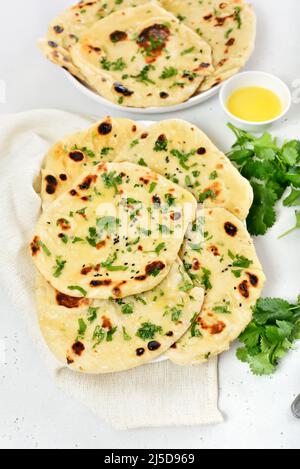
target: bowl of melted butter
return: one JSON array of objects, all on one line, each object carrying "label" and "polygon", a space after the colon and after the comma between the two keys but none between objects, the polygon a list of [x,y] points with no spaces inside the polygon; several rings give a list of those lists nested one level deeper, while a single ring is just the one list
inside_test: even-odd
[{"label": "bowl of melted butter", "polygon": [[267,128],[284,117],[289,111],[291,104],[291,93],[287,85],[276,76],[263,72],[250,71],[241,73],[236,75],[230,79],[221,87],[220,98],[221,105],[231,122],[239,126],[245,130],[254,131],[259,131]]}]

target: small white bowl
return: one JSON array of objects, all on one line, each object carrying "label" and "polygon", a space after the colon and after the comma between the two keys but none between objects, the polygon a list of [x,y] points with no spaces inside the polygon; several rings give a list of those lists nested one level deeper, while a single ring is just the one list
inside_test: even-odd
[{"label": "small white bowl", "polygon": [[[231,122],[243,129],[249,131],[262,131],[266,129],[276,122],[282,119],[289,111],[291,104],[291,93],[287,85],[282,80],[275,76],[264,72],[254,71],[240,73],[234,76],[225,83],[222,86],[220,93],[220,102],[223,109],[229,118]],[[272,91],[278,96],[281,101],[282,107],[282,113],[275,118],[267,121],[259,122],[253,122],[241,119],[232,114],[227,107],[228,100],[234,91],[240,88],[246,87],[250,87],[253,86],[263,87]]]},{"label": "small white bowl", "polygon": [[129,113],[149,115],[156,114],[160,114],[167,113],[184,110],[195,106],[206,101],[212,97],[217,94],[221,86],[221,84],[209,90],[192,97],[185,102],[181,103],[177,105],[157,107],[143,108],[137,108],[122,106],[112,102],[103,97],[90,89],[84,85],[80,82],[68,72],[64,71],[66,76],[77,89],[86,96],[90,98],[94,101],[101,105],[104,105],[113,109],[120,111]]}]

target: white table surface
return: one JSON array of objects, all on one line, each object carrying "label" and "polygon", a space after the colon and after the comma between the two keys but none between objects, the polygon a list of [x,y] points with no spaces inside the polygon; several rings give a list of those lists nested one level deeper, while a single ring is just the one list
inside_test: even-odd
[{"label": "white table surface", "polygon": [[[190,428],[148,429],[124,432],[114,431],[77,402],[70,400],[55,387],[32,343],[23,325],[0,286],[0,448],[182,448],[300,448],[300,421],[295,419],[290,412],[290,404],[300,391],[300,347],[291,353],[274,376],[263,378],[253,377],[246,366],[237,361],[234,349],[223,355],[220,361],[220,408],[224,414],[225,423],[217,426]],[[17,0],[13,2],[3,2],[0,17],[0,79],[6,83],[6,103],[1,103],[1,84],[0,89],[0,113],[13,113],[34,108],[58,108],[101,117],[111,111],[100,107],[77,92],[59,69],[42,58],[35,45],[36,39],[44,34],[47,23],[71,1],[53,0],[49,2],[37,0]],[[246,68],[262,70],[277,74],[291,86],[300,86],[300,36],[299,32],[300,4],[299,0],[253,0],[258,16],[258,34],[256,52]],[[266,238],[261,239],[256,243],[269,277],[265,295],[280,296],[293,300],[300,291],[300,267],[299,232],[282,241],[277,241],[276,237],[294,222],[292,210],[285,210],[276,226]],[[198,125],[224,150],[228,149],[231,139],[230,133],[225,129],[226,121],[219,107],[217,97],[202,105],[181,113],[179,117],[184,118]],[[277,135],[300,138],[300,92],[295,90],[293,107],[287,121],[273,129]]]}]

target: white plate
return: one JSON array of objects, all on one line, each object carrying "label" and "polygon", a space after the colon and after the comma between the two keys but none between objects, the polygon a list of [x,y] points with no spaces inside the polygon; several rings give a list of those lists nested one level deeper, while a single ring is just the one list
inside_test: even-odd
[{"label": "white plate", "polygon": [[141,108],[137,108],[121,106],[110,101],[101,96],[88,88],[79,81],[72,75],[68,72],[64,71],[65,75],[74,86],[83,94],[90,98],[99,104],[104,105],[113,109],[120,111],[132,113],[137,114],[159,114],[168,113],[172,112],[179,111],[190,108],[199,104],[206,101],[217,94],[222,84],[215,86],[215,87],[196,96],[191,97],[189,100],[183,103],[176,105],[161,107]]}]

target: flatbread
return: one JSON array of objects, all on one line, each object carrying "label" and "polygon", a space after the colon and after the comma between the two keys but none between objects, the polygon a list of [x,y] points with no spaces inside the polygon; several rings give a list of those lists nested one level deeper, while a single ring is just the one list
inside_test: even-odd
[{"label": "flatbread", "polygon": [[50,150],[46,156],[42,171],[41,195],[44,208],[48,206],[60,195],[71,188],[73,183],[85,170],[92,169],[102,161],[107,162],[113,161],[120,151],[125,142],[132,142],[137,134],[140,130],[140,125],[131,120],[118,118],[106,117],[86,130],[70,135],[55,144]]},{"label": "flatbread", "polygon": [[226,208],[242,220],[246,219],[253,201],[253,192],[250,184],[238,171],[229,160],[211,141],[200,129],[183,120],[166,120],[153,125],[136,135],[136,146],[125,145],[115,161],[127,161],[138,164],[145,164],[153,170],[190,191],[198,201],[204,203],[204,207],[221,207]]},{"label": "flatbread", "polygon": [[178,253],[188,226],[195,217],[197,204],[192,194],[147,168],[129,163],[101,163],[93,169],[82,174],[70,190],[62,195],[46,209],[39,221],[31,247],[32,255],[38,269],[54,288],[65,294],[96,299],[121,298],[153,289],[166,277]]},{"label": "flatbread", "polygon": [[179,339],[187,329],[196,311],[200,310],[203,300],[203,290],[199,288],[191,288],[191,282],[178,259],[173,265],[167,278],[155,289],[138,297],[129,297],[125,300],[115,301],[92,300],[68,297],[57,292],[39,274],[37,293],[38,313],[41,330],[48,345],[61,364],[67,364],[75,371],[94,374],[117,372],[140,366],[153,360],[166,351],[174,341]]},{"label": "flatbread", "polygon": [[98,22],[84,34],[78,42],[71,50],[72,62],[78,67],[88,83],[103,96],[112,102],[131,107],[167,106],[177,104],[188,100],[197,90],[205,77],[213,73],[211,50],[210,46],[196,33],[184,25],[174,16],[157,5],[149,3],[135,8],[128,8],[114,13]]},{"label": "flatbread", "polygon": [[86,81],[79,68],[74,65],[70,52],[73,46],[79,41],[83,34],[91,28],[96,22],[105,17],[118,10],[149,2],[146,0],[106,0],[104,3],[103,0],[96,0],[92,1],[81,1],[65,10],[50,23],[46,37],[38,41],[38,45],[44,56],[49,60],[70,72],[74,76],[87,87],[94,89]]},{"label": "flatbread", "polygon": [[66,56],[70,57],[69,53],[72,48],[80,39],[84,33],[92,27],[95,23],[118,10],[122,10],[129,7],[138,6],[146,3],[150,0],[104,0],[95,0],[93,1],[82,1],[75,4],[65,10],[61,13],[50,23],[46,37],[44,40],[52,50],[56,48],[55,45],[65,52]]},{"label": "flatbread", "polygon": [[227,211],[221,208],[201,210],[198,214],[197,221],[191,226],[182,249],[182,258],[186,269],[195,285],[202,286],[206,289],[205,300],[200,315],[195,317],[191,328],[167,354],[170,360],[179,365],[193,365],[205,362],[210,357],[221,353],[229,349],[231,343],[237,338],[250,322],[252,318],[252,308],[260,296],[265,282],[265,277],[254,247],[253,242],[244,225],[237,218]]},{"label": "flatbread", "polygon": [[206,91],[215,86],[236,73],[244,66],[254,50],[256,31],[256,17],[251,5],[247,4],[242,0],[228,0],[223,2],[219,0],[189,0],[185,1],[181,0],[161,0],[162,5],[176,16],[182,19],[185,24],[194,30],[211,46],[213,55],[213,63],[215,71],[212,75],[204,80],[199,89],[200,92]]}]

